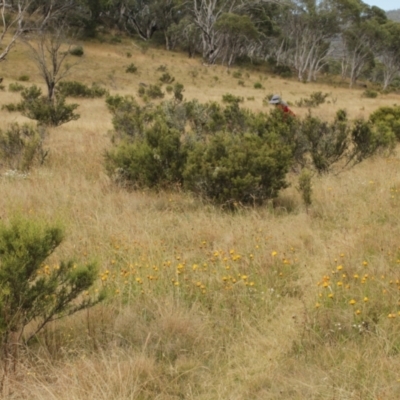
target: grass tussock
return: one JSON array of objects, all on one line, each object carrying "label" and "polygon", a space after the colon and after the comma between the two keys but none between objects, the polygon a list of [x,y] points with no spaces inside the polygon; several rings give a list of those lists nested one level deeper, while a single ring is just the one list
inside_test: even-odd
[{"label": "grass tussock", "polygon": [[[62,220],[66,227],[66,240],[49,262],[50,267],[65,257],[97,261],[100,268],[97,285],[108,289],[108,299],[94,308],[50,324],[31,345],[20,349],[18,372],[8,375],[5,390],[10,398],[27,399],[194,399],[199,400],[222,399],[397,399],[400,388],[399,366],[400,300],[398,268],[400,261],[400,178],[398,172],[400,160],[396,152],[388,158],[373,158],[339,175],[324,175],[312,178],[312,202],[307,211],[296,188],[298,177],[294,172],[289,178],[292,184],[272,203],[262,208],[244,209],[232,214],[178,191],[156,193],[144,191],[131,192],[114,186],[104,172],[103,156],[110,143],[111,118],[102,99],[79,99],[80,119],[49,130],[46,145],[50,152],[46,163],[23,176],[6,174],[2,169],[0,177],[0,217],[6,220],[17,211],[50,219]],[[85,45],[85,58],[73,71],[73,79],[89,85],[96,81],[112,93],[136,94],[140,82],[155,84],[161,59],[152,48],[145,54],[130,44],[89,44]],[[244,88],[222,66],[202,67],[199,60],[187,59],[184,55],[163,52],[162,64],[185,85],[185,97],[220,101],[225,93],[255,100],[243,103],[250,108],[267,110],[263,104],[265,90],[252,88],[261,73],[250,71]],[[366,116],[380,106],[393,104],[395,95],[383,95],[374,100],[360,98],[360,92],[342,88],[329,88],[270,77],[263,84],[268,92],[281,94],[284,99],[293,103],[317,91],[330,92],[337,101],[320,105],[314,114],[327,119],[333,118],[338,109],[345,108],[351,118]],[[19,46],[4,66],[3,75],[7,84],[28,73],[32,84],[42,82]],[[28,121],[23,117],[0,110],[2,124]],[[138,69],[136,74],[125,74],[126,54],[129,50]],[[17,93],[0,92],[0,103],[18,101]],[[292,107],[297,115],[305,115],[308,110]]]}]

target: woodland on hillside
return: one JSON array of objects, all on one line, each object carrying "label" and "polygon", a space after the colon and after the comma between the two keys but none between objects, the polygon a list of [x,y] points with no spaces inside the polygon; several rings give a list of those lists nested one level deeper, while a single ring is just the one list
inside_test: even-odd
[{"label": "woodland on hillside", "polygon": [[398,40],[400,33],[400,24],[388,18],[383,10],[375,6],[370,7],[360,0],[253,0],[249,1],[237,0],[50,0],[43,1],[9,0],[2,3],[3,33],[12,33],[12,38],[1,36],[0,41],[3,49],[0,55],[0,59],[4,59],[17,38],[30,39],[36,34],[63,26],[67,34],[83,38],[101,38],[106,33],[114,32],[116,42],[122,33],[141,38],[144,50],[150,45],[164,46],[168,50],[179,50],[187,52],[189,58],[199,54],[207,64],[221,63],[230,66],[243,61],[268,61],[274,68],[277,74],[286,75],[295,74],[300,81],[315,81],[320,73],[333,72],[349,80],[351,87],[360,77],[379,83],[385,90],[391,85],[399,85],[400,47]]}]

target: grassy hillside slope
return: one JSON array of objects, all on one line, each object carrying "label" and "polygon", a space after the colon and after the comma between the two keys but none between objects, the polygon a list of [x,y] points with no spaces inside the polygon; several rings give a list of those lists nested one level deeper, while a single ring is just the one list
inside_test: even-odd
[{"label": "grassy hillside slope", "polygon": [[[6,382],[6,398],[25,399],[159,399],[228,400],[267,399],[397,399],[400,391],[400,272],[400,158],[396,152],[387,158],[377,157],[339,175],[315,176],[313,183],[313,203],[307,213],[296,189],[298,175],[289,176],[291,186],[283,191],[278,199],[265,207],[228,213],[180,192],[158,193],[130,192],[112,185],[103,168],[103,153],[110,145],[111,118],[102,99],[77,99],[81,119],[50,130],[46,146],[51,151],[48,162],[30,172],[28,177],[0,175],[0,216],[4,221],[16,212],[62,220],[67,228],[67,239],[49,262],[50,267],[66,256],[97,261],[100,267],[99,285],[109,285],[111,295],[107,301],[89,310],[51,324],[29,348],[21,348],[18,369]],[[232,72],[221,66],[204,67],[199,59],[187,59],[185,55],[150,49],[144,55],[132,41],[119,44],[84,43],[85,54],[72,71],[68,79],[103,85],[113,93],[136,95],[140,83],[153,83],[161,75],[156,68],[165,64],[172,76],[185,85],[184,97],[219,101],[225,92],[243,96],[247,108],[269,111],[262,101],[267,94],[277,93],[292,104],[316,91],[330,93],[329,101],[312,112],[330,120],[339,108],[345,108],[351,118],[366,117],[376,108],[400,102],[397,94],[379,95],[376,99],[362,98],[362,88],[351,90],[341,85],[306,84],[265,74],[260,66],[241,70],[245,87],[239,86]],[[6,88],[22,74],[30,75],[30,83],[41,84],[40,77],[24,48],[21,44],[0,67]],[[1,110],[1,128],[12,122],[30,122],[20,115]],[[0,105],[18,100],[20,95],[0,90]],[[138,74],[124,73],[132,61],[138,68]],[[293,106],[294,113],[303,117],[309,110]],[[253,89],[254,82],[261,82],[265,89]]]}]

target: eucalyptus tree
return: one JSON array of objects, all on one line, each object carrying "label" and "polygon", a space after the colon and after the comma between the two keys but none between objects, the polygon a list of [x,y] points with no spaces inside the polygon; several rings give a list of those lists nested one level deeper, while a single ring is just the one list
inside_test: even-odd
[{"label": "eucalyptus tree", "polygon": [[167,32],[170,25],[179,21],[182,16],[181,10],[186,0],[109,0],[109,6],[113,11],[114,18],[130,33],[134,32],[142,39],[146,41],[152,38],[153,34],[157,31],[163,31],[167,49],[169,48],[169,39]]},{"label": "eucalyptus tree", "polygon": [[0,4],[1,31],[0,34],[0,62],[6,59],[10,51],[16,43],[19,38],[24,32],[24,27],[26,20],[30,3],[26,0],[12,1],[3,0]]},{"label": "eucalyptus tree", "polygon": [[351,88],[360,76],[362,72],[373,67],[376,53],[381,42],[379,35],[380,27],[388,21],[385,12],[376,6],[371,7],[360,0],[332,0],[336,5],[341,24],[342,60],[342,78],[349,77],[351,82],[349,84]]},{"label": "eucalyptus tree", "polygon": [[204,0],[193,0],[191,11],[193,20],[200,30],[201,34],[203,59],[210,64],[214,64],[221,55],[224,43],[224,33],[220,31],[221,26],[217,23],[223,15],[231,13],[240,14],[248,13],[249,8],[260,6],[271,3],[282,4],[286,3],[286,0]]},{"label": "eucalyptus tree", "polygon": [[186,15],[176,23],[172,23],[167,29],[166,34],[168,37],[168,41],[169,49],[173,50],[178,47],[182,50],[187,52],[189,57],[193,57],[196,52],[201,52],[201,33],[198,27],[193,20],[189,15]]},{"label": "eucalyptus tree", "polygon": [[386,89],[397,75],[400,73],[400,23],[389,21],[387,23],[380,25],[379,33],[379,39],[376,45],[376,55],[383,65],[383,89]]},{"label": "eucalyptus tree", "polygon": [[152,9],[153,1],[151,0],[125,0],[118,3],[118,12],[124,21],[125,28],[130,32],[132,28],[143,40],[149,40],[157,29],[157,17]]},{"label": "eucalyptus tree", "polygon": [[281,44],[279,48],[279,58],[295,69],[299,80],[315,80],[317,72],[325,65],[333,49],[331,45],[332,40],[339,31],[339,22],[336,11],[329,0],[295,0],[292,7],[286,8],[282,27]]},{"label": "eucalyptus tree", "polygon": [[76,0],[0,0],[0,61],[5,60],[13,46],[15,46],[18,40],[30,32],[39,31],[44,30],[49,23],[56,20],[64,19],[66,14],[76,7]]},{"label": "eucalyptus tree", "polygon": [[185,0],[153,0],[153,4],[152,9],[156,15],[157,21],[157,29],[163,32],[165,40],[165,45],[167,50],[170,50],[171,46],[168,33],[169,29],[172,24],[177,23],[184,17],[184,9],[186,2]]},{"label": "eucalyptus tree", "polygon": [[248,15],[240,15],[233,13],[223,13],[216,24],[216,28],[219,32],[221,36],[221,53],[222,63],[226,62],[230,67],[237,57],[248,52],[248,47],[251,42],[257,41],[259,35],[255,26]]}]

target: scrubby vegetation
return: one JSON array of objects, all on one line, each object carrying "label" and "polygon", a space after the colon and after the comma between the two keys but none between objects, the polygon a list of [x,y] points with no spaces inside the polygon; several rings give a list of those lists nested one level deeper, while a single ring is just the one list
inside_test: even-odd
[{"label": "scrubby vegetation", "polygon": [[0,168],[15,171],[25,172],[36,164],[42,165],[48,155],[48,151],[44,149],[44,142],[46,134],[45,130],[41,128],[36,129],[28,125],[21,126],[17,123],[13,123],[4,131],[0,130]]},{"label": "scrubby vegetation", "polygon": [[[12,103],[3,105],[3,108],[11,112],[16,111],[20,111],[25,116],[31,119],[38,121],[39,124],[50,126],[58,126],[73,120],[77,120],[79,118],[79,114],[74,113],[79,104],[66,104],[63,90],[71,94],[71,88],[76,89],[76,85],[69,85],[67,82],[67,85],[61,87],[61,91],[52,99],[42,95],[41,89],[35,85],[28,88],[24,88],[21,92],[22,101],[16,104]],[[99,88],[93,90],[97,90],[103,91]]]},{"label": "scrubby vegetation", "polygon": [[239,103],[244,99],[228,94],[223,96],[223,101],[229,105],[223,107],[216,103],[201,104],[195,100],[177,103],[166,101],[157,106],[148,104],[142,108],[132,97],[107,97],[108,107],[113,116],[115,148],[106,154],[106,168],[109,174],[118,181],[137,188],[154,188],[181,187],[219,204],[232,205],[262,204],[266,200],[276,197],[281,189],[287,187],[286,176],[290,168],[310,168],[319,173],[326,173],[336,169],[352,166],[380,152],[392,149],[395,144],[395,134],[391,126],[358,120],[353,123],[348,120],[345,111],[339,110],[334,121],[329,123],[309,114],[303,120],[284,114],[278,109],[267,115],[239,108]]},{"label": "scrubby vegetation", "polygon": [[65,97],[84,97],[91,98],[102,97],[108,94],[108,92],[106,89],[95,83],[90,87],[80,82],[74,81],[62,81],[56,86],[60,94]]}]

